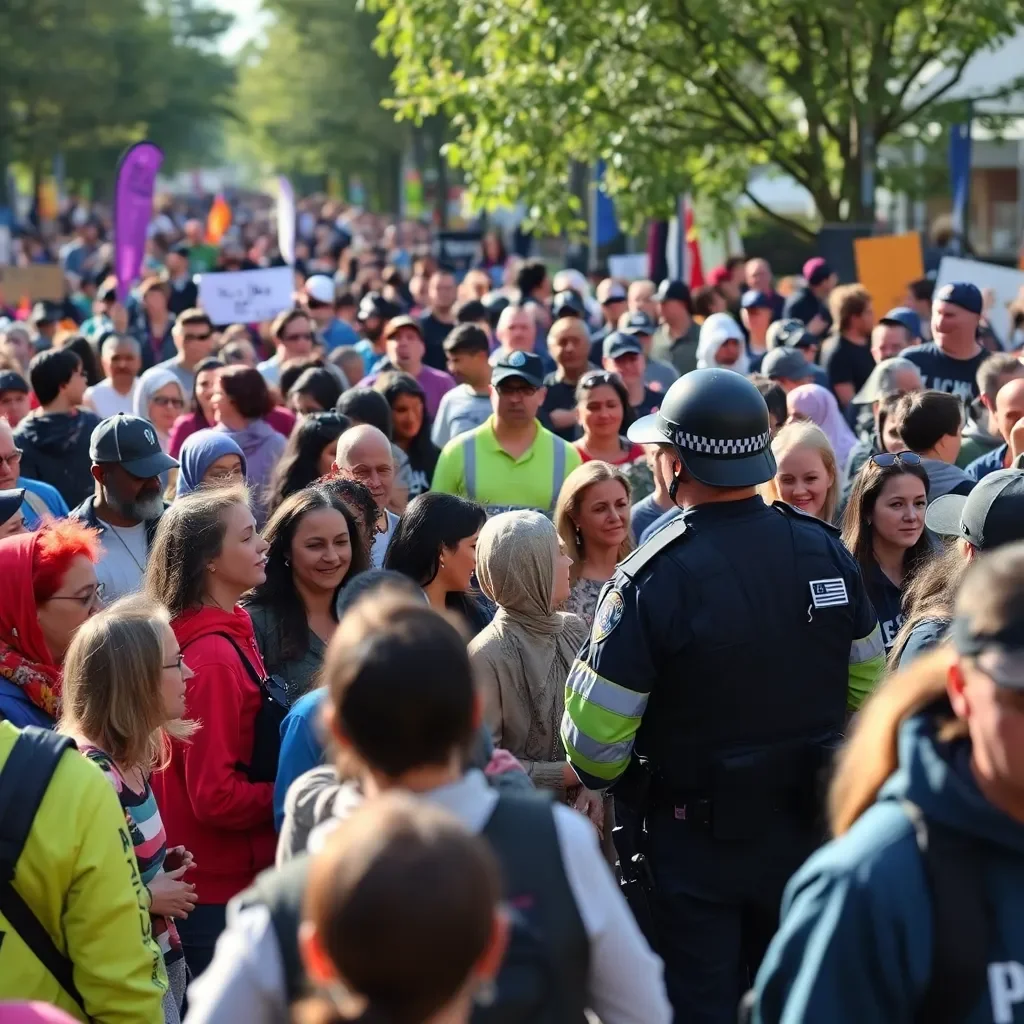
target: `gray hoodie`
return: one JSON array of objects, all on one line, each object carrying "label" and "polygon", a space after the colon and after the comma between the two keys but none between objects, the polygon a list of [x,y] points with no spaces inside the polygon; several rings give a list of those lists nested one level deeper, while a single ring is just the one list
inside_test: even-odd
[{"label": "gray hoodie", "polygon": [[961,468],[938,459],[922,458],[922,465],[927,473],[929,479],[928,502],[950,493],[967,494],[973,488],[974,483]]}]

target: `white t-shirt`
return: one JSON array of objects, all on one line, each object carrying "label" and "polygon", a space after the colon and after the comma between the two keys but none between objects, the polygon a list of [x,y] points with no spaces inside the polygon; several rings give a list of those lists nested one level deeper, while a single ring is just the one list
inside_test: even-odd
[{"label": "white t-shirt", "polygon": [[96,569],[98,580],[104,584],[103,601],[108,605],[119,598],[140,591],[148,555],[145,523],[130,527],[117,527],[104,523],[104,532],[101,538],[102,554]]},{"label": "white t-shirt", "polygon": [[386,511],[388,525],[385,533],[375,533],[371,550],[371,563],[373,568],[382,568],[388,544],[396,529],[400,518],[390,511]]},{"label": "white t-shirt", "polygon": [[105,379],[85,390],[84,397],[85,401],[90,404],[99,416],[104,419],[120,413],[131,415],[133,411],[133,404],[138,382],[137,377],[132,383],[130,391],[124,395],[115,390],[110,380]]}]

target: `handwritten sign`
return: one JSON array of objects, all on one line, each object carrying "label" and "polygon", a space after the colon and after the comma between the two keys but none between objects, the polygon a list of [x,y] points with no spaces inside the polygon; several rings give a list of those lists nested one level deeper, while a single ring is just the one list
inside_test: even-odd
[{"label": "handwritten sign", "polygon": [[294,275],[291,267],[274,267],[234,272],[218,272],[202,274],[198,279],[199,303],[216,325],[240,323],[247,324],[270,320],[293,305]]}]

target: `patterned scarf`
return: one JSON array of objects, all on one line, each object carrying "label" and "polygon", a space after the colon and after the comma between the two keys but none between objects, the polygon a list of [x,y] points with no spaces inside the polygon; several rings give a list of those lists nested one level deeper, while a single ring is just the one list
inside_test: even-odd
[{"label": "patterned scarf", "polygon": [[31,661],[4,641],[0,639],[0,677],[7,679],[19,686],[33,704],[54,718],[58,718],[60,713],[61,681],[60,669]]}]

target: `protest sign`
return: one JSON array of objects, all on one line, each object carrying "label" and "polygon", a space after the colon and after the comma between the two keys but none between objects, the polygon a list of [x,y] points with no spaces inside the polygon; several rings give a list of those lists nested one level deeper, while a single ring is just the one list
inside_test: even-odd
[{"label": "protest sign", "polygon": [[1024,288],[1024,272],[1014,268],[1008,268],[1000,265],[953,257],[944,257],[941,262],[936,282],[936,289],[947,283],[966,282],[975,284],[984,294],[989,289],[994,297],[990,307],[987,303],[986,315],[990,325],[1000,340],[1005,344],[1010,340],[1012,329],[1009,311],[1009,306]]},{"label": "protest sign", "polygon": [[272,319],[279,313],[293,305],[294,274],[290,266],[230,272],[203,273],[198,279],[199,303],[215,324],[254,323]]},{"label": "protest sign", "polygon": [[920,236],[916,231],[902,234],[853,239],[858,281],[871,295],[876,318],[881,318],[888,310],[904,305],[908,283],[924,277],[924,269]]},{"label": "protest sign", "polygon": [[439,263],[450,268],[460,281],[472,266],[479,253],[480,242],[482,236],[480,231],[460,231],[450,230],[437,232],[433,247],[433,252]]},{"label": "protest sign", "polygon": [[24,298],[33,302],[43,300],[58,302],[63,301],[65,294],[64,274],[60,266],[46,264],[38,264],[24,267],[6,266],[0,267],[0,291],[8,305],[15,306]]},{"label": "protest sign", "polygon": [[281,175],[278,179],[278,196],[277,209],[278,231],[278,245],[280,253],[286,264],[290,266],[294,265],[295,256],[296,210],[294,191],[288,177]]},{"label": "protest sign", "polygon": [[610,276],[621,280],[628,281],[646,279],[648,272],[648,257],[646,253],[609,255],[607,261]]}]

